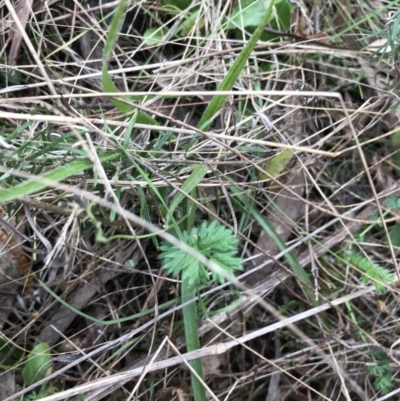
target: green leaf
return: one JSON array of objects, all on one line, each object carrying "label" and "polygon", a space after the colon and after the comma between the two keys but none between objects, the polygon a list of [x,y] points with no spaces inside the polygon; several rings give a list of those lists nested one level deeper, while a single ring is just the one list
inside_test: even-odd
[{"label": "green leaf", "polygon": [[[182,234],[182,241],[218,264],[228,276],[232,276],[236,270],[243,270],[242,258],[236,256],[238,243],[231,230],[215,221],[211,223],[204,222],[198,227],[193,228],[190,232],[184,231]],[[160,248],[161,252],[159,256],[163,263],[163,268],[167,270],[169,274],[175,277],[182,273],[182,278],[192,286],[194,285],[207,284],[208,280],[208,273],[206,268],[197,259],[171,244],[164,242]],[[223,283],[225,278],[213,270],[212,275],[213,279]]]},{"label": "green leaf", "polygon": [[361,281],[367,285],[371,279],[374,283],[377,292],[384,292],[386,288],[385,284],[389,284],[394,282],[394,276],[388,270],[377,264],[372,262],[368,259],[361,255],[355,252],[349,253],[343,253],[343,259],[352,265],[353,265],[367,274],[361,277]]},{"label": "green leaf", "polygon": [[264,148],[260,146],[248,145],[240,145],[236,147],[236,150],[242,152],[246,152],[261,153],[265,154],[265,150]]},{"label": "green leaf", "polygon": [[28,359],[22,371],[22,375],[24,380],[24,384],[28,386],[44,378],[51,374],[53,368],[51,363],[52,359],[49,345],[46,342],[37,344],[28,356]]},{"label": "green leaf", "polygon": [[19,85],[21,82],[21,73],[18,71],[10,68],[11,72],[6,72],[9,70],[1,71],[0,72],[1,82],[7,86],[15,85]]},{"label": "green leaf", "polygon": [[379,391],[383,394],[387,394],[392,390],[393,386],[393,379],[391,374],[387,374],[389,375],[384,375],[380,376],[377,380],[375,380],[373,384],[375,389]]},{"label": "green leaf", "polygon": [[103,63],[103,70],[107,65],[112,55],[113,50],[124,22],[125,16],[126,7],[128,2],[127,0],[120,0],[115,10],[113,18],[110,25],[108,29],[108,33],[105,45],[104,44]]},{"label": "green leaf", "polygon": [[389,196],[384,202],[385,206],[390,209],[399,209],[400,207],[400,198],[396,196]]},{"label": "green leaf", "polygon": [[396,224],[396,225],[392,227],[389,231],[389,235],[391,242],[393,246],[400,247],[400,224]]},{"label": "green leaf", "polygon": [[[125,12],[127,0],[120,0],[116,9],[111,23],[109,27],[106,42],[104,46],[103,58],[103,62],[102,79],[104,90],[107,92],[119,92],[118,88],[114,84],[108,72],[108,63],[111,58],[113,50],[118,38],[119,33],[122,27],[125,17]],[[125,104],[112,99],[113,104],[123,113],[129,113],[134,109],[129,105]]]},{"label": "green leaf", "polygon": [[[286,32],[290,27],[291,17],[293,12],[296,8],[295,4],[291,4],[289,0],[282,0],[274,4],[271,19],[268,24],[270,28],[283,32]],[[263,32],[259,40],[266,41],[279,40],[279,36],[275,35],[265,32]],[[243,34],[243,29],[235,29],[235,37],[242,40]],[[264,65],[259,65],[260,69],[267,73],[266,69],[270,70],[272,66]],[[250,33],[254,32],[254,27],[249,27],[245,30]]]},{"label": "green leaf", "polygon": [[[207,283],[208,279],[207,270],[200,263],[197,259],[175,247],[169,243],[163,243],[160,247],[161,253],[159,257],[163,262],[163,268],[167,270],[169,274],[176,278],[181,272],[183,276],[188,278],[188,282],[191,286],[203,283]],[[194,238],[186,231],[182,233],[182,238],[183,242],[194,247]]]},{"label": "green leaf", "polygon": [[[260,24],[253,34],[235,62],[229,70],[226,76],[221,83],[218,90],[223,91],[231,90],[241,72],[245,66],[250,56],[253,49],[263,32],[265,25],[270,21],[272,9],[275,3],[275,0],[271,0],[267,8],[264,12]],[[215,95],[209,104],[202,117],[197,127],[202,130],[207,130],[213,118],[221,109],[226,99],[227,95]]]},{"label": "green leaf", "polygon": [[[270,4],[270,0],[241,0],[239,5],[234,8],[230,17],[229,22],[227,28],[229,29],[244,28],[253,26],[253,27],[257,26],[261,24]],[[272,14],[270,14],[270,18],[272,18]],[[276,0],[275,4],[279,2]]]},{"label": "green leaf", "polygon": [[395,129],[397,129],[393,134],[391,137],[391,146],[392,150],[394,153],[392,157],[394,162],[396,165],[400,165],[400,126],[396,126]]},{"label": "green leaf", "polygon": [[161,29],[156,27],[154,27],[146,30],[143,36],[146,38],[145,44],[148,46],[154,46],[161,42],[164,36],[164,30]]},{"label": "green leaf", "polygon": [[[52,181],[56,183],[81,172],[93,166],[93,162],[89,159],[83,159],[74,161],[66,165],[47,172],[42,175],[37,177],[37,181],[30,180],[0,191],[0,203],[11,201],[40,191],[49,186],[45,183],[40,182],[41,178]],[[116,159],[120,156],[118,152],[108,152],[99,156],[100,163]]]},{"label": "green leaf", "polygon": [[283,171],[290,161],[294,153],[294,149],[286,149],[274,156],[267,164],[265,168],[265,171],[269,174],[264,178],[268,178],[268,175],[276,177]]},{"label": "green leaf", "polygon": [[[207,173],[209,169],[207,166],[201,164],[196,167],[182,185],[181,190],[186,193],[190,193],[193,189],[197,187]],[[178,192],[171,203],[169,210],[171,215],[172,215],[175,209],[185,197],[184,193]]]},{"label": "green leaf", "polygon": [[137,121],[138,115],[136,112],[131,119],[128,126],[125,131],[124,142],[123,140],[122,148],[126,151],[128,147],[130,141],[132,137],[132,132],[134,128]]},{"label": "green leaf", "polygon": [[46,397],[49,395],[48,390],[47,392],[46,388],[42,387],[43,388],[40,388],[39,392],[37,392],[34,390],[28,395],[23,398],[23,401],[36,401]]},{"label": "green leaf", "polygon": [[368,367],[368,369],[369,373],[373,375],[378,376],[390,373],[390,365],[387,359],[385,359],[374,365]]},{"label": "green leaf", "polygon": [[[110,93],[114,93],[119,92],[118,88],[116,87],[111,78],[108,72],[108,71],[106,64],[103,68],[102,75],[102,80],[104,91]],[[125,114],[127,114],[133,111],[134,109],[131,105],[124,103],[114,99],[111,99],[111,101],[118,110]]]},{"label": "green leaf", "polygon": [[293,11],[296,7],[290,3],[291,2],[287,0],[283,0],[277,4],[275,4],[277,20],[275,19],[271,21],[271,26],[273,29],[277,29],[281,31],[286,31],[288,30],[290,26],[290,22],[292,14]]},{"label": "green leaf", "polygon": [[[140,217],[145,220],[149,222],[151,222],[152,221],[151,214],[149,207],[148,199],[146,199],[146,194],[144,190],[141,186],[138,186],[137,189],[140,199]],[[153,243],[156,249],[159,249],[159,245],[157,236],[155,235],[151,236],[151,240]]]},{"label": "green leaf", "polygon": [[187,36],[194,27],[196,26],[197,29],[201,29],[205,26],[204,18],[199,18],[200,10],[200,8],[192,13],[185,19],[183,21],[179,26],[176,31],[176,34],[178,34],[182,37]]}]

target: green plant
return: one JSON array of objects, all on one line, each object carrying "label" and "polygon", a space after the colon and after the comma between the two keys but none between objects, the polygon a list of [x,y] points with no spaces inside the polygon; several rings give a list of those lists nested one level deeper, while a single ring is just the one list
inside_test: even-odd
[{"label": "green plant", "polygon": [[361,270],[365,273],[361,278],[361,280],[365,285],[371,280],[373,280],[375,287],[377,292],[382,292],[386,290],[386,284],[394,281],[393,275],[386,269],[376,263],[372,262],[368,259],[357,252],[352,251],[347,253],[343,253],[343,257],[345,261]]},{"label": "green plant", "polygon": [[[36,345],[29,354],[26,362],[22,371],[22,375],[25,385],[28,386],[33,384],[51,374],[53,369],[51,352],[48,344],[44,342]],[[48,395],[48,390],[44,384],[38,392],[34,391],[23,399],[25,401],[36,401]]]},{"label": "green plant", "polygon": [[28,395],[23,398],[23,401],[34,401],[39,400],[47,396],[48,394],[48,392],[44,389],[42,388],[38,391],[40,392],[32,391],[32,393]]},{"label": "green plant", "polygon": [[51,374],[52,370],[52,361],[51,352],[48,344],[44,342],[36,345],[33,350],[29,353],[28,358],[22,371],[22,376],[26,385],[30,385],[34,383]]},{"label": "green plant", "polygon": [[[29,386],[42,379],[52,373],[53,368],[52,363],[52,357],[50,349],[47,343],[43,342],[36,345],[30,353],[28,354],[25,362],[21,363],[23,359],[23,351],[19,348],[13,347],[8,339],[0,336],[0,360],[2,361],[1,368],[5,371],[11,371],[16,368],[19,370],[21,365],[23,366],[21,372],[23,380],[25,386]],[[52,390],[48,385],[44,385],[37,391],[33,391],[22,399],[24,401],[36,401],[49,395],[49,389]]]},{"label": "green plant", "polygon": [[[347,263],[354,266],[366,274],[361,277],[361,281],[366,284],[371,280],[373,281],[377,292],[382,292],[386,290],[386,284],[394,283],[394,276],[385,268],[374,262],[373,262],[359,252],[358,247],[350,246],[347,250],[340,255]],[[368,218],[373,223],[361,232],[357,233],[355,236],[359,242],[365,242],[367,233],[375,227],[380,226],[378,222],[380,218],[378,215],[372,215]],[[384,200],[384,205],[386,209],[383,214],[384,217],[388,215],[392,210],[400,208],[400,198],[395,196],[391,196]],[[389,229],[390,242],[395,246],[399,246],[400,242],[400,226],[396,224]]]},{"label": "green plant", "polygon": [[[49,185],[45,182],[41,182],[40,179],[53,181],[56,183],[81,172],[91,168],[93,166],[93,162],[87,158],[81,158],[81,159],[73,161],[62,166],[47,171],[40,176],[38,176],[34,179],[27,180],[9,188],[5,188],[0,191],[0,203],[4,203],[13,200],[41,191]],[[98,157],[101,162],[105,162],[117,159],[119,156],[118,152],[106,152]]]},{"label": "green plant", "polygon": [[376,376],[376,378],[373,383],[374,388],[379,391],[383,394],[387,394],[392,390],[393,386],[393,378],[389,362],[385,354],[380,351],[370,354],[375,362],[375,364],[368,367],[368,370],[371,375]]},{"label": "green plant", "polygon": [[[270,22],[273,8],[275,4],[275,0],[272,0],[268,5],[258,26],[252,35],[236,60],[230,68],[228,72],[220,84],[218,88],[219,91],[224,91],[231,90],[250,57],[251,53],[261,36],[267,23]],[[215,95],[210,102],[202,116],[200,121],[197,126],[199,129],[206,130],[210,125],[212,119],[221,109],[228,95]]]},{"label": "green plant", "polygon": [[[228,277],[233,277],[235,270],[242,270],[242,259],[236,256],[238,243],[238,239],[233,236],[232,231],[222,226],[217,221],[210,223],[204,222],[198,227],[193,228],[190,232],[183,231],[181,240],[220,266],[221,271],[211,271],[212,279],[222,283]],[[163,263],[163,267],[174,277],[181,275],[181,298],[182,304],[191,301],[196,295],[197,286],[209,283],[209,273],[203,264],[194,257],[184,252],[177,247],[168,243],[163,243],[160,248],[161,252],[159,257]],[[193,302],[183,307],[183,315],[186,343],[188,352],[200,349],[196,304]],[[206,401],[205,388],[193,373],[191,377],[194,396],[195,401]],[[201,359],[189,362],[200,378],[203,378]]]}]

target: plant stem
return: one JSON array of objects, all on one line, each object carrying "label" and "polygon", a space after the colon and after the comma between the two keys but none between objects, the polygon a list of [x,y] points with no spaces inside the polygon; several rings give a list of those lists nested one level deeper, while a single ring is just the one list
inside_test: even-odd
[{"label": "plant stem", "polygon": [[[183,308],[183,316],[186,345],[188,352],[200,349],[200,344],[198,332],[197,310],[195,301]],[[196,287],[189,284],[189,277],[185,277],[186,273],[182,273],[182,287],[181,291],[182,303],[189,301],[196,296]],[[191,374],[191,379],[194,398],[195,401],[207,401],[205,389],[202,384],[194,374]],[[189,363],[202,380],[203,378],[202,359],[197,359],[189,362]]]}]

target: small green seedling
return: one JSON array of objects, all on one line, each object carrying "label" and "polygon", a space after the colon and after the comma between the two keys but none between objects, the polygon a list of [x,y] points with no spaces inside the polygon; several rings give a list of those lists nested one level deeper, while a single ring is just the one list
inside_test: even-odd
[{"label": "small green seedling", "polygon": [[[234,271],[243,269],[242,258],[236,256],[238,244],[238,239],[234,237],[232,231],[215,221],[210,224],[206,222],[188,232],[183,232],[181,240],[188,245],[220,266],[224,275],[213,272],[209,272],[204,265],[195,258],[170,243],[163,243],[160,248],[161,252],[159,257],[163,263],[163,267],[174,277],[181,275],[181,302],[185,303],[193,299],[196,295],[197,287],[215,280],[223,283],[226,277],[233,277]],[[197,309],[193,302],[183,307],[183,318],[186,342],[188,352],[200,349],[198,330]],[[207,401],[204,387],[193,373],[191,379],[195,401]],[[203,378],[201,359],[189,362],[200,378]]]},{"label": "small green seedling", "polygon": [[43,342],[36,345],[33,350],[29,353],[28,358],[22,371],[22,375],[25,385],[29,386],[30,385],[44,378],[52,373],[52,358],[50,348],[46,342]]},{"label": "small green seedling", "polygon": [[[53,371],[52,358],[50,347],[45,341],[41,343],[37,344],[29,354],[22,371],[22,376],[25,386],[29,386],[50,375]],[[48,395],[47,386],[43,385],[38,392],[35,391],[23,398],[23,401],[35,401],[45,397]]]}]

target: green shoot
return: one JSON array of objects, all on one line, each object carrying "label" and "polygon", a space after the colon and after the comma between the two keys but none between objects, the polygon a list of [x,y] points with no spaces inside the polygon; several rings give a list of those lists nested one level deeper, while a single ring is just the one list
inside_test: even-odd
[{"label": "green shoot", "polygon": [[[275,0],[273,0],[269,3],[261,22],[238,57],[217,89],[223,91],[232,89],[238,77],[245,66],[257,42],[260,38],[266,24],[271,20],[273,7],[275,3]],[[212,119],[221,109],[226,99],[227,95],[216,95],[212,99],[204,113],[198,125],[198,129],[206,130],[209,126]]]},{"label": "green shoot", "polygon": [[386,356],[383,352],[378,351],[371,354],[372,358],[375,362],[375,364],[368,367],[369,374],[377,377],[373,384],[374,388],[379,391],[384,395],[389,393],[393,388],[393,376],[391,370],[389,361]]},{"label": "green shoot", "polygon": [[[216,271],[211,273],[213,280],[224,282],[226,276],[233,276],[234,272],[242,269],[242,259],[236,256],[238,243],[238,239],[234,237],[232,232],[215,221],[209,224],[205,222],[198,227],[193,228],[190,232],[182,232],[182,241],[190,246],[220,266],[224,274],[220,275]],[[181,289],[181,302],[185,303],[193,299],[196,295],[197,286],[209,283],[209,272],[198,260],[175,246],[164,242],[160,248],[162,252],[159,257],[163,263],[163,267],[174,277],[181,275],[182,282]],[[189,352],[200,348],[198,329],[197,310],[196,306],[193,302],[183,307],[183,317],[187,350]],[[195,401],[206,401],[206,394],[203,386],[196,376],[192,374],[191,377],[194,396]],[[196,373],[203,379],[203,374],[201,360],[197,359],[190,363]]]},{"label": "green shoot", "polygon": [[388,270],[377,264],[372,262],[355,251],[350,253],[344,253],[343,257],[349,264],[353,265],[364,272],[366,274],[361,277],[361,281],[366,285],[371,280],[373,280],[375,287],[377,292],[384,292],[386,289],[386,284],[394,282],[394,276]]}]

